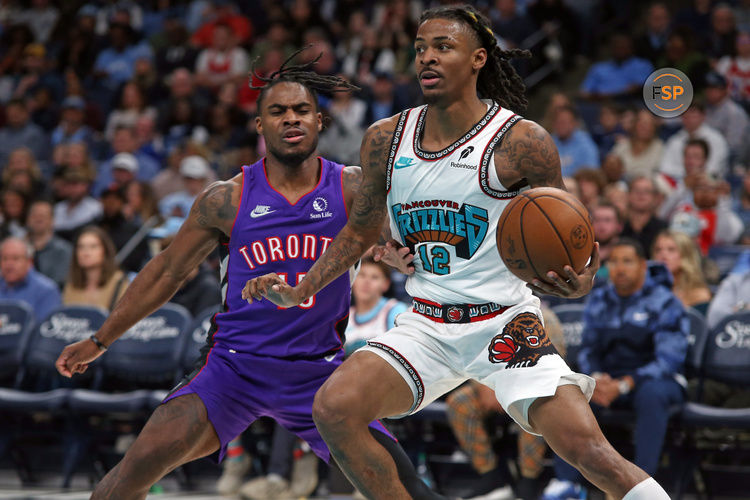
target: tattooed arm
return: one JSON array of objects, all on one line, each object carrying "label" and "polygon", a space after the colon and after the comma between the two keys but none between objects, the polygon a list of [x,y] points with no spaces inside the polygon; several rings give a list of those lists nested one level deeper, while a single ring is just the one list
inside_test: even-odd
[{"label": "tattooed arm", "polygon": [[[241,182],[239,177],[229,181],[214,183],[198,196],[189,215],[168,247],[156,256],[139,272],[95,336],[107,347],[138,321],[155,311],[172,297],[182,285],[190,272],[202,262],[216,246],[221,234],[229,236],[238,208],[241,190]],[[85,371],[88,364],[101,354],[95,343],[88,338],[65,347],[56,363],[57,369],[63,375],[68,376]]]},{"label": "tattooed arm", "polygon": [[533,187],[549,186],[565,190],[562,178],[559,154],[553,140],[544,128],[532,121],[522,120],[509,129],[495,153],[495,166],[499,179],[504,186],[511,186],[524,179]]},{"label": "tattooed arm", "polygon": [[377,242],[387,213],[386,200],[386,169],[389,149],[398,116],[381,120],[370,126],[363,140],[360,153],[362,169],[362,181],[349,213],[348,221],[325,252],[311,268],[298,286],[291,287],[273,273],[248,281],[243,291],[243,298],[250,300],[260,300],[263,296],[281,307],[292,307],[301,303],[324,287],[352,266],[371,246]]},{"label": "tattooed arm", "polygon": [[[532,188],[545,186],[565,189],[562,178],[559,154],[552,139],[545,129],[534,122],[527,120],[522,120],[510,129],[495,153],[495,166],[498,177],[504,186],[510,186],[525,179]],[[536,279],[526,285],[536,292],[570,298],[582,297],[592,289],[594,277],[600,266],[598,246],[595,242],[590,262],[583,270],[581,274],[576,273],[570,266],[565,266],[564,271],[565,276],[561,277],[553,271],[547,271],[548,284]]]}]

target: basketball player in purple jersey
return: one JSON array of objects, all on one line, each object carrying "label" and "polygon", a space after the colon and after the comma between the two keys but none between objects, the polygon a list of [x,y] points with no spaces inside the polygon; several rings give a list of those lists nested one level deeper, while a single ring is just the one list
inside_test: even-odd
[{"label": "basketball player in purple jersey", "polygon": [[[344,272],[376,241],[387,213],[393,235],[413,251],[415,268],[405,286],[414,299],[414,309],[400,314],[395,327],[353,354],[329,379],[317,394],[312,415],[339,465],[369,498],[399,500],[410,497],[397,480],[397,470],[386,452],[367,432],[367,424],[375,418],[409,415],[470,378],[491,387],[506,412],[527,431],[542,435],[555,452],[580,470],[587,479],[613,497],[626,500],[669,500],[665,491],[643,471],[619,455],[602,434],[588,404],[594,380],[569,370],[544,333],[538,299],[501,264],[495,245],[496,226],[504,206],[525,187],[550,186],[563,189],[558,152],[547,131],[513,112],[526,106],[523,83],[508,61],[523,51],[500,49],[487,19],[469,5],[431,9],[422,14],[415,42],[415,65],[427,106],[411,109],[371,125],[361,147],[363,181],[346,226],[298,286],[271,274],[248,282],[243,293],[248,300],[266,298],[283,307],[298,305]],[[596,244],[590,264],[580,275],[567,266],[563,277],[549,271],[550,285],[536,281],[528,286],[541,292],[576,298],[589,292],[599,263]],[[498,357],[502,346],[511,348],[509,358]]]},{"label": "basketball player in purple jersey", "polygon": [[[198,366],[166,397],[123,458],[98,484],[91,498],[143,499],[152,485],[176,466],[218,451],[218,460],[223,459],[227,444],[261,416],[268,416],[306,441],[320,458],[329,461],[329,452],[311,417],[314,394],[344,358],[343,339],[350,303],[350,278],[343,275],[300,306],[282,310],[269,302],[249,304],[240,296],[246,280],[280,268],[290,283],[297,284],[343,226],[361,177],[360,168],[340,165],[314,155],[322,121],[315,90],[344,91],[354,88],[338,78],[320,76],[309,70],[311,64],[289,67],[290,57],[279,71],[267,78],[258,100],[257,130],[266,140],[267,156],[231,180],[212,184],[199,196],[171,245],[143,268],[96,335],[65,347],[55,364],[61,374],[69,377],[82,372],[129,328],[168,301],[188,276],[218,245],[221,256],[223,310],[215,316]],[[441,498],[420,481],[402,449],[377,420],[371,424],[372,436],[393,453],[403,484],[414,498]]]}]

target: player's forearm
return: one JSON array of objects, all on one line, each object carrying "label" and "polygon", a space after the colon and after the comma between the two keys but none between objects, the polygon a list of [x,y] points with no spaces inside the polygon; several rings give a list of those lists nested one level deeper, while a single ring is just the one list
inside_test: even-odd
[{"label": "player's forearm", "polygon": [[159,254],[150,261],[137,275],[98,332],[97,337],[101,342],[108,346],[139,321],[155,311],[170,299],[179,289],[184,280],[184,276],[177,276],[169,271],[166,260],[163,254]]},{"label": "player's forearm", "polygon": [[373,222],[374,223],[366,228],[360,227],[352,227],[351,223],[345,226],[330,245],[326,251],[316,262],[299,285],[299,290],[303,297],[303,301],[315,294],[355,264],[368,249],[378,241],[381,224]]}]

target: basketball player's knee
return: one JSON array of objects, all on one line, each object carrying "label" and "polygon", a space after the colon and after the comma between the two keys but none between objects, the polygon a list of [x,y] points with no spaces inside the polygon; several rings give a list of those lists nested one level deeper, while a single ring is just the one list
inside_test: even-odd
[{"label": "basketball player's knee", "polygon": [[316,393],[313,404],[312,413],[314,422],[321,432],[325,433],[327,429],[335,428],[339,429],[353,423],[356,412],[358,398],[354,392],[344,387],[339,387],[335,384],[331,385],[325,385]]}]

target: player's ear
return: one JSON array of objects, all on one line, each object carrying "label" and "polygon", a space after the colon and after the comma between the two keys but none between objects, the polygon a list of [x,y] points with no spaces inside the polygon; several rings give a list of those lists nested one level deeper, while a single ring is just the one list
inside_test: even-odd
[{"label": "player's ear", "polygon": [[475,49],[471,56],[472,66],[474,70],[478,72],[487,62],[488,55],[487,51],[484,47],[480,47]]},{"label": "player's ear", "polygon": [[256,132],[260,135],[262,135],[263,134],[262,129],[262,124],[260,116],[256,116],[255,120]]},{"label": "player's ear", "polygon": [[317,124],[317,128],[318,132],[321,132],[323,128],[323,119],[322,114],[321,112],[317,112],[316,115]]}]

